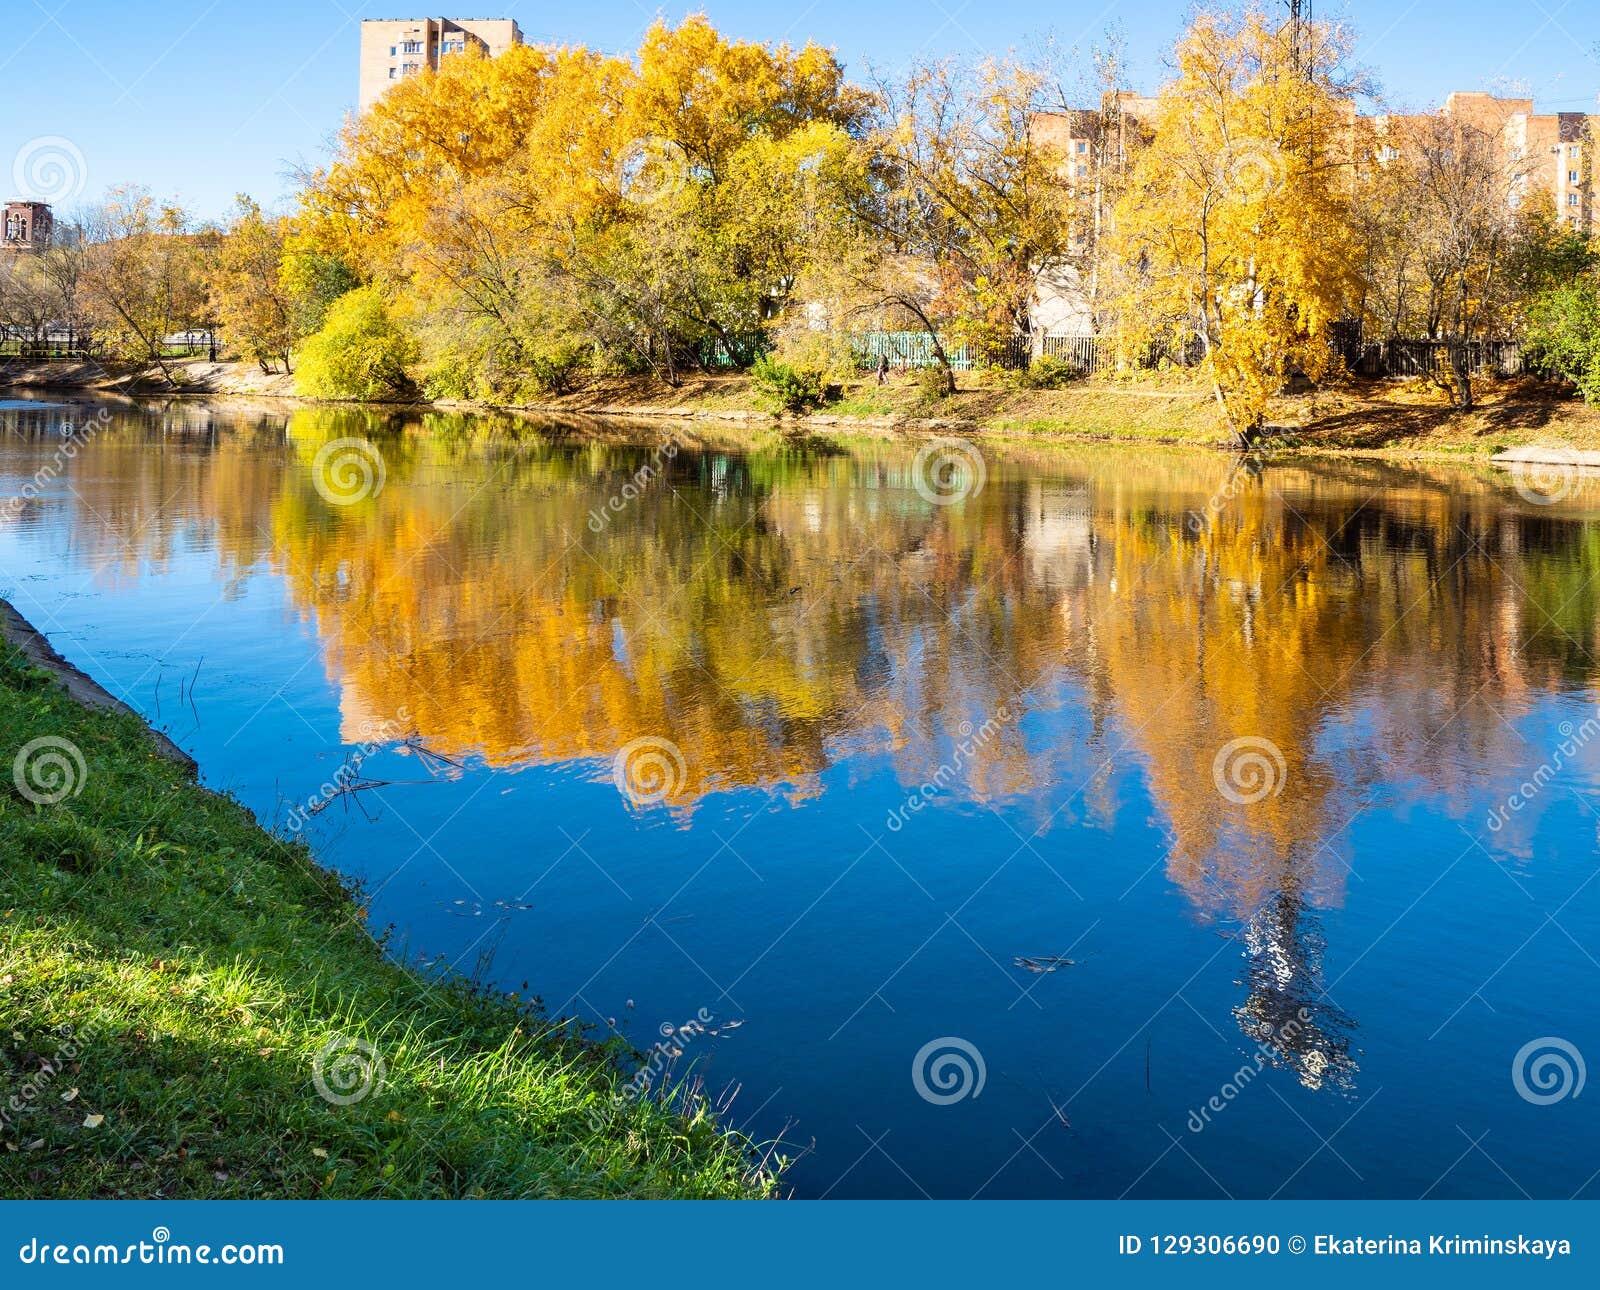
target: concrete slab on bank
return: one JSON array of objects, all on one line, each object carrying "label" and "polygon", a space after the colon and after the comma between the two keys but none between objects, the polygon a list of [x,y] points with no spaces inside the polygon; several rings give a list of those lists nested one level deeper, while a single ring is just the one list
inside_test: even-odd
[{"label": "concrete slab on bank", "polygon": [[1557,445],[1525,445],[1501,451],[1490,458],[1491,463],[1504,466],[1523,465],[1550,465],[1600,469],[1600,451],[1575,449]]}]

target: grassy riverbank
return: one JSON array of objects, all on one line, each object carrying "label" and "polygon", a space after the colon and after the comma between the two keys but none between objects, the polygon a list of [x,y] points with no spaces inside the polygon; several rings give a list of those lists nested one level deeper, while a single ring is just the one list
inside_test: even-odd
[{"label": "grassy riverbank", "polygon": [[[945,428],[1007,437],[1062,438],[1227,447],[1230,443],[1208,386],[1181,373],[1151,374],[1137,380],[1091,379],[1057,390],[1021,390],[997,373],[963,374],[957,394],[929,402],[912,380],[898,376],[882,387],[869,378],[845,385],[842,398],[801,421],[814,427],[872,425],[884,428]],[[1274,400],[1269,412],[1280,445],[1297,451],[1406,457],[1439,456],[1487,458],[1508,447],[1536,443],[1600,449],[1600,413],[1564,391],[1530,380],[1478,381],[1478,407],[1464,414],[1449,407],[1441,393],[1424,382],[1356,381]],[[594,380],[573,393],[541,404],[543,411],[717,417],[761,414],[761,402],[747,376],[690,376],[677,388],[643,378]]]},{"label": "grassy riverbank", "polygon": [[[1022,390],[1002,372],[963,373],[956,395],[929,401],[912,377],[897,373],[882,387],[869,375],[844,385],[842,397],[805,417],[775,417],[746,374],[688,375],[675,387],[649,377],[594,377],[573,391],[519,410],[558,415],[684,418],[790,426],[825,434],[846,431],[951,431],[1008,438],[1059,439],[1230,447],[1209,387],[1184,373],[1143,374],[1137,379],[1094,378],[1057,390]],[[1412,458],[1445,457],[1486,459],[1507,448],[1533,444],[1600,450],[1600,408],[1591,407],[1564,390],[1529,379],[1477,381],[1477,408],[1465,414],[1450,407],[1440,390],[1424,381],[1348,381],[1316,391],[1279,397],[1268,410],[1278,448],[1307,453]],[[170,364],[181,383],[175,391],[156,371],[108,378],[97,369],[45,364],[23,371],[0,372],[0,389],[81,389],[129,393],[294,398],[292,377],[262,374],[255,364],[190,360]],[[489,405],[454,405],[463,410],[491,410]]]},{"label": "grassy riverbank", "polygon": [[[357,900],[304,849],[269,836],[240,805],[199,788],[179,765],[156,754],[148,732],[132,715],[86,709],[6,642],[0,648],[0,1108],[0,1196],[253,1197],[738,1197],[772,1193],[773,1180],[754,1171],[748,1144],[720,1132],[703,1111],[678,1114],[622,1095],[630,1074],[603,1051],[512,1002],[429,981],[389,960],[366,933]],[[28,743],[46,736],[70,743],[62,768],[77,792],[52,805],[24,794],[62,781],[13,775],[14,760]]]}]

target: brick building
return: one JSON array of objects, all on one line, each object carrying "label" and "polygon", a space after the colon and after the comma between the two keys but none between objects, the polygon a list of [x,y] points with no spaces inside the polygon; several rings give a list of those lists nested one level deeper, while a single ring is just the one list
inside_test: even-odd
[{"label": "brick building", "polygon": [[6,203],[0,221],[0,243],[6,251],[18,252],[42,250],[50,245],[53,234],[53,217],[51,208],[48,204],[32,201],[11,201]]},{"label": "brick building", "polygon": [[364,20],[361,27],[359,75],[359,110],[365,113],[394,83],[428,69],[438,70],[441,58],[473,48],[491,58],[523,42],[519,26],[513,19],[465,19],[419,18]]},{"label": "brick building", "polygon": [[[1600,114],[1573,112],[1537,114],[1533,99],[1501,97],[1481,92],[1455,92],[1448,96],[1440,112],[1463,121],[1497,141],[1507,174],[1514,176],[1507,197],[1514,209],[1540,188],[1549,193],[1559,219],[1583,231],[1600,234],[1600,214],[1595,201],[1595,156],[1600,137]],[[1093,186],[1099,165],[1115,166],[1125,160],[1139,133],[1148,130],[1156,118],[1157,100],[1124,91],[1107,100],[1105,112],[1086,109],[1038,114],[1032,122],[1038,138],[1064,156],[1067,174],[1075,185]],[[1068,268],[1042,278],[1032,320],[1036,331],[1066,335],[1089,335],[1093,329],[1087,299],[1075,270]],[[1370,118],[1378,161],[1398,155],[1385,136],[1393,137],[1392,123],[1426,121],[1426,117],[1387,116]],[[1118,137],[1101,138],[1107,122],[1112,122]]]},{"label": "brick building", "polygon": [[[1542,189],[1549,193],[1559,218],[1587,232],[1597,231],[1594,192],[1594,160],[1596,139],[1600,136],[1600,114],[1569,112],[1536,114],[1534,100],[1527,98],[1503,98],[1481,92],[1455,92],[1447,97],[1441,113],[1460,120],[1498,141],[1504,163],[1516,176],[1511,201],[1518,205],[1528,193]],[[1374,123],[1380,138],[1387,123],[1395,119],[1416,121],[1423,118],[1380,117]]]}]

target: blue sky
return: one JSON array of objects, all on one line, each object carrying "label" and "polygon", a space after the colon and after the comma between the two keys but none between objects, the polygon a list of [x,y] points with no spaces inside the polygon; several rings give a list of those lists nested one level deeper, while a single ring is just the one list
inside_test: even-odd
[{"label": "blue sky", "polygon": [[[217,215],[243,190],[271,206],[291,191],[291,167],[325,157],[328,138],[355,102],[359,18],[411,16],[403,0],[365,7],[350,0],[186,0],[182,5],[140,0],[4,0],[0,74],[6,108],[0,115],[0,190],[16,196],[19,169],[49,180],[49,165],[60,160],[84,178],[83,198],[117,181],[134,180],[184,200],[205,217]],[[808,36],[833,47],[857,71],[867,62],[892,70],[920,52],[955,54],[1024,49],[1053,28],[1061,43],[1089,42],[1115,20],[1125,29],[1137,89],[1153,89],[1188,5],[1178,0],[1107,0],[1048,4],[1035,0],[770,0],[715,0],[656,9],[644,0],[593,0],[581,6],[470,0],[467,16],[515,16],[529,40],[583,43],[609,50],[630,49],[657,12],[673,19],[702,8],[722,30],[745,39],[804,41]],[[1320,16],[1343,16],[1361,35],[1360,55],[1398,107],[1424,108],[1452,89],[1500,89],[1534,95],[1542,110],[1593,110],[1600,84],[1600,7],[1591,0],[1530,0],[1527,7],[1488,0],[1350,0],[1318,6]]]}]

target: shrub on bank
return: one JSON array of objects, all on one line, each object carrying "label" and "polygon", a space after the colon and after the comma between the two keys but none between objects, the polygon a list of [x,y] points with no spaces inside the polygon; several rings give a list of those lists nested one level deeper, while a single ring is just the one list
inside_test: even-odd
[{"label": "shrub on bank", "polygon": [[765,401],[779,409],[799,413],[821,405],[825,400],[826,388],[824,374],[817,369],[793,366],[767,355],[761,355],[750,370],[755,391]]},{"label": "shrub on bank", "polygon": [[377,400],[407,397],[413,389],[407,368],[418,359],[417,343],[392,317],[378,288],[369,285],[344,294],[329,307],[321,330],[306,339],[299,354],[295,381],[297,393],[313,398]]},{"label": "shrub on bank", "polygon": [[1065,361],[1048,355],[1040,355],[1032,359],[1028,367],[1017,373],[1017,384],[1023,389],[1061,389],[1082,379],[1082,371]]},{"label": "shrub on bank", "polygon": [[1530,306],[1527,345],[1531,362],[1546,374],[1573,382],[1585,401],[1592,404],[1600,403],[1600,287],[1588,277],[1542,294]]},{"label": "shrub on bank", "polygon": [[919,402],[927,406],[935,406],[947,399],[953,394],[953,374],[940,366],[929,366],[916,369],[915,384],[918,391]]}]

